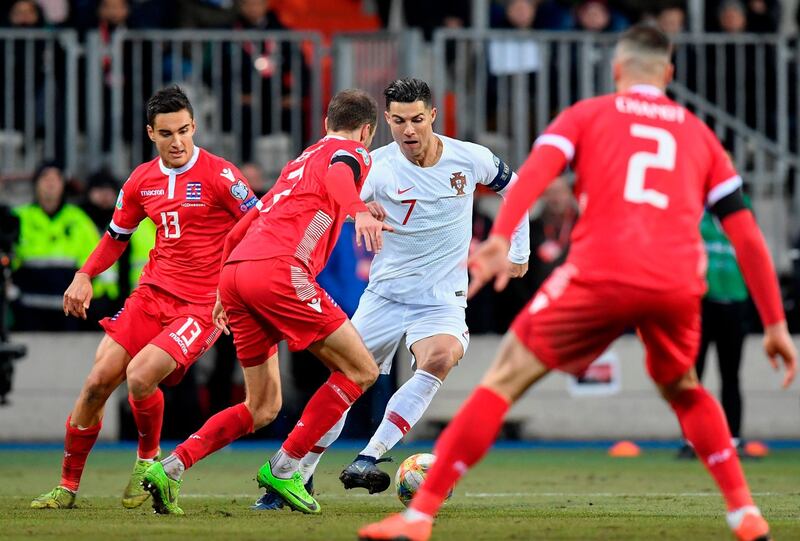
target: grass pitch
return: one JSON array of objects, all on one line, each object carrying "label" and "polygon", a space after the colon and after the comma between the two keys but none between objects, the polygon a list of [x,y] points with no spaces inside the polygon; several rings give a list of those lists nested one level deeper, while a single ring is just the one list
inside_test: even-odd
[{"label": "grass pitch", "polygon": [[[642,457],[633,459],[610,459],[600,450],[496,449],[462,481],[451,501],[444,507],[434,531],[434,540],[590,540],[609,539],[710,540],[731,539],[723,518],[723,504],[707,474],[697,461],[676,461],[672,451],[646,451]],[[37,539],[80,540],[139,539],[151,541],[166,539],[355,540],[358,527],[402,508],[393,491],[369,497],[364,490],[344,491],[337,478],[341,468],[351,460],[355,452],[330,452],[325,456],[315,478],[323,513],[315,517],[287,511],[253,512],[247,508],[259,494],[254,479],[256,471],[273,449],[254,450],[250,448],[223,451],[194,466],[185,476],[180,502],[186,513],[185,517],[154,516],[148,502],[137,510],[125,510],[119,501],[134,459],[133,451],[99,450],[90,456],[75,510],[29,510],[31,498],[52,488],[59,480],[61,451],[0,451],[0,539]],[[777,451],[764,460],[744,463],[750,484],[777,540],[800,539],[800,451]],[[404,448],[393,453],[397,460],[421,450]]]}]

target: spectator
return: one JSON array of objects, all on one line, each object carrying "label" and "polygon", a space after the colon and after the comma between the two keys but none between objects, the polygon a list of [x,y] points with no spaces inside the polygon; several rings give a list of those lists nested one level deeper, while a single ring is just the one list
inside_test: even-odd
[{"label": "spectator", "polygon": [[51,161],[40,166],[33,177],[34,187],[34,202],[14,209],[20,221],[20,233],[13,264],[13,281],[20,291],[20,295],[14,306],[15,326],[16,330],[74,330],[78,321],[64,317],[62,305],[63,295],[74,274],[86,260],[100,237],[91,219],[77,206],[64,203],[65,181],[62,170]]},{"label": "spectator", "polygon": [[[177,22],[178,26],[185,28],[229,28],[233,23],[236,17],[235,3],[234,0],[177,0],[176,6]],[[267,0],[262,0],[265,4]]]},{"label": "spectator", "polygon": [[[0,41],[0,71],[3,75],[3,89],[5,93],[10,87],[12,99],[10,103],[4,98],[0,100],[0,124],[4,130],[26,132],[32,128],[39,133],[43,127],[44,117],[44,82],[45,76],[44,45],[42,41],[29,42],[16,40]],[[10,7],[5,22],[11,29],[37,29],[43,27],[43,18],[41,10],[34,0],[15,0]],[[33,127],[26,124],[26,111],[30,106],[35,108],[35,122]],[[12,107],[10,125],[5,124],[8,106]],[[27,61],[29,52],[32,52],[31,62]],[[28,79],[29,72],[33,74],[32,79]],[[10,72],[10,81],[6,76]],[[32,44],[32,51],[27,47]],[[6,65],[11,61],[11,66]]]},{"label": "spectator", "polygon": [[[777,63],[775,46],[767,44],[748,43],[742,44],[729,43],[723,46],[709,46],[708,67],[709,99],[718,106],[747,123],[751,127],[764,133],[771,138],[775,136],[777,121],[775,110],[768,107],[758,107],[764,103],[775,103],[777,89],[774,75]],[[724,0],[719,7],[717,14],[719,28],[724,33],[734,35],[746,32],[750,23],[745,5],[738,0]],[[732,147],[735,139],[729,134],[723,141],[728,147]],[[724,66],[724,80],[719,80],[720,65]],[[762,80],[757,76],[761,73],[766,74]]]},{"label": "spectator", "polygon": [[[104,169],[93,174],[88,178],[85,199],[79,206],[92,220],[100,237],[104,234],[112,218],[119,189],[118,183],[110,173]],[[87,319],[94,321],[98,320],[108,315],[112,315],[121,308],[121,290],[125,289],[120,282],[128,277],[122,269],[128,270],[130,262],[124,254],[117,263],[93,280],[93,298],[90,308],[90,315]]]},{"label": "spectator", "polygon": [[685,30],[686,16],[684,6],[675,4],[676,5],[667,5],[658,11],[655,18],[657,26],[664,32],[669,35],[673,35],[681,33]]},{"label": "spectator", "polygon": [[[404,0],[402,4],[402,13],[404,21],[408,27],[421,29],[426,40],[430,40],[434,31],[438,28],[444,27],[449,28],[461,28],[470,26],[470,3],[457,0],[438,0],[434,2],[423,0]],[[377,0],[378,14],[384,27],[388,27],[392,0]]]},{"label": "spectator", "polygon": [[593,32],[602,32],[619,31],[629,26],[629,22],[620,14],[610,9],[607,0],[583,0],[576,5],[575,12],[575,29]]},{"label": "spectator", "polygon": [[718,12],[718,19],[719,29],[723,32],[732,34],[744,32],[747,28],[747,15],[744,5],[738,0],[724,0],[720,5]]},{"label": "spectator", "polygon": [[[492,75],[498,76],[521,73],[532,73],[538,71],[540,64],[539,44],[533,40],[514,40],[492,40],[489,45],[489,69]],[[506,4],[504,19],[498,22],[498,27],[519,30],[530,30],[534,28],[537,16],[538,0],[511,0]]]},{"label": "spectator", "polygon": [[568,253],[570,237],[578,216],[578,207],[566,177],[560,177],[550,184],[541,197],[540,212],[531,222],[530,230],[531,250],[529,271],[526,276],[519,280],[512,280],[504,291],[500,293],[496,302],[505,308],[496,316],[497,326],[496,332],[503,333],[508,329],[514,317],[555,269],[565,261]]},{"label": "spectator", "polygon": [[241,173],[248,181],[254,193],[260,198],[264,196],[274,184],[275,180],[269,180],[264,177],[264,173],[262,168],[257,162],[245,162],[240,168]]},{"label": "spectator", "polygon": [[748,0],[747,5],[747,9],[748,31],[758,33],[773,33],[779,30],[781,15],[781,3],[777,0]]},{"label": "spectator", "polygon": [[[702,379],[707,352],[711,343],[715,344],[721,381],[721,403],[736,446],[741,456],[745,453],[741,439],[742,401],[739,376],[743,346],[749,318],[748,292],[736,260],[736,255],[719,222],[710,212],[705,212],[700,227],[708,258],[707,280],[708,290],[702,302],[702,327],[701,342],[696,364],[698,378]],[[685,443],[678,455],[683,458],[694,458],[694,451]]]},{"label": "spectator", "polygon": [[[285,42],[279,43],[272,39],[260,41],[236,41],[226,47],[222,69],[222,79],[227,82],[222,89],[223,115],[223,130],[232,132],[234,125],[234,115],[239,115],[239,132],[235,134],[242,143],[242,158],[246,161],[253,159],[254,139],[267,134],[293,131],[293,110],[305,108],[304,98],[308,95],[306,91],[310,78],[299,43]],[[286,29],[264,0],[239,0],[236,4],[236,19],[232,26],[236,31],[274,31]],[[241,104],[234,104],[233,86],[230,82],[236,80],[241,81]],[[254,118],[260,119],[260,129],[255,129]],[[272,114],[276,104],[278,115]]]}]

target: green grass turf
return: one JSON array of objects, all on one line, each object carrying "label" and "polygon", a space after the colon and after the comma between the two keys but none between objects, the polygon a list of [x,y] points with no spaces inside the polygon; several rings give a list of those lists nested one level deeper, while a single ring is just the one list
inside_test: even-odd
[{"label": "green grass turf", "polygon": [[[636,459],[611,459],[598,450],[496,450],[461,482],[452,500],[444,508],[434,530],[434,540],[620,539],[699,540],[731,539],[723,518],[723,504],[712,483],[697,461],[675,461],[673,452],[651,451]],[[148,502],[137,510],[124,510],[118,502],[133,460],[132,451],[99,451],[90,456],[76,510],[29,510],[31,498],[52,488],[59,479],[60,451],[0,451],[0,539],[75,539],[79,540],[138,539],[148,540],[171,539],[354,540],[358,526],[402,509],[392,490],[380,495],[369,496],[362,490],[345,492],[338,480],[339,471],[352,457],[354,452],[332,452],[325,456],[315,479],[323,512],[320,516],[308,516],[286,510],[275,512],[252,512],[247,507],[258,495],[254,475],[269,451],[225,450],[198,464],[185,475],[181,501],[186,517],[153,516]],[[777,451],[764,460],[746,462],[745,467],[753,491],[778,540],[800,539],[800,451]],[[405,448],[394,455],[400,459],[414,452]]]}]

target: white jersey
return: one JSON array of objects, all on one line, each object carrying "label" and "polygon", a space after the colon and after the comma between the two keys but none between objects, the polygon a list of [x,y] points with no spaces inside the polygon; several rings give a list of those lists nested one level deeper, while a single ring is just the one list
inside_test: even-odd
[{"label": "white jersey", "polygon": [[[387,210],[386,222],[394,228],[394,232],[385,232],[382,251],[373,259],[367,290],[397,302],[421,305],[456,305],[465,307],[468,280],[467,261],[472,233],[473,192],[480,183],[501,194],[505,193],[516,177],[510,168],[485,147],[473,143],[461,141],[436,134],[444,146],[439,162],[429,167],[421,167],[409,161],[394,142],[371,152],[373,166],[362,188],[361,197],[364,201],[377,201]],[[515,232],[508,258],[515,263],[527,263],[530,251],[527,216]]]}]

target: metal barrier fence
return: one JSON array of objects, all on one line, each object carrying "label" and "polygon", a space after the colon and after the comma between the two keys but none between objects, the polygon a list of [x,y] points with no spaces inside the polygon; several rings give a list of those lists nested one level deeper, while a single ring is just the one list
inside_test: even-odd
[{"label": "metal barrier fence", "polygon": [[425,51],[421,31],[410,30],[403,32],[352,33],[343,33],[335,35],[332,44],[333,91],[337,91],[347,88],[360,88],[368,92],[377,100],[379,107],[378,124],[372,147],[377,148],[392,141],[390,132],[383,118],[382,112],[384,103],[383,92],[388,82],[401,77],[412,76],[424,78],[427,71],[425,63]]},{"label": "metal barrier fence", "polygon": [[[795,205],[788,205],[789,187],[796,184],[800,173],[800,84],[800,55],[796,41],[784,36],[714,34],[698,36],[678,36],[675,40],[675,79],[668,92],[713,127],[749,184],[756,209],[780,269],[789,267],[787,244],[796,224],[789,223],[800,208],[800,190],[795,190]],[[524,160],[535,137],[557,113],[577,100],[614,91],[611,63],[616,36],[566,32],[478,31],[443,29],[434,33],[434,88],[436,104],[447,104],[445,122],[453,128],[453,136],[487,144],[517,167]]]},{"label": "metal barrier fence", "polygon": [[[283,164],[321,133],[327,72],[333,76],[333,89],[361,86],[381,101],[385,83],[405,74],[430,79],[440,113],[437,129],[454,136],[486,144],[516,167],[525,159],[533,139],[559,111],[579,99],[614,90],[610,66],[615,36],[584,33],[440,29],[428,46],[416,31],[336,35],[329,50],[316,32],[120,31],[106,43],[98,33],[90,33],[82,45],[73,31],[0,30],[0,73],[4,77],[0,103],[0,173],[31,172],[43,158],[59,157],[72,173],[84,174],[106,165],[121,177],[155,153],[146,133],[144,103],[154,90],[168,83],[180,83],[190,93],[198,123],[197,143],[236,162],[257,161],[273,179]],[[793,190],[794,206],[785,203],[800,171],[800,54],[797,40],[784,35],[709,35],[676,37],[675,80],[669,91],[713,127],[752,186],[755,202],[780,265],[786,267],[785,249],[792,219],[800,210],[800,189]],[[387,127],[380,121],[375,146],[391,141]]]},{"label": "metal barrier fence", "polygon": [[0,32],[0,76],[3,82],[0,94],[0,173],[32,171],[43,157],[59,158],[70,167],[77,157],[74,144],[77,125],[76,89],[78,78],[77,66],[79,51],[77,35],[74,31],[19,30],[7,29]]},{"label": "metal barrier fence", "polygon": [[198,125],[197,143],[239,164],[256,160],[273,179],[285,163],[300,152],[322,129],[322,88],[320,64],[323,52],[319,34],[302,32],[204,31],[132,31],[116,33],[108,48],[103,48],[98,34],[90,35],[87,60],[90,78],[88,102],[92,110],[87,128],[88,148],[111,150],[111,164],[116,172],[123,175],[154,154],[146,133],[144,103],[154,91],[168,83],[178,83],[185,87],[192,100]]}]

